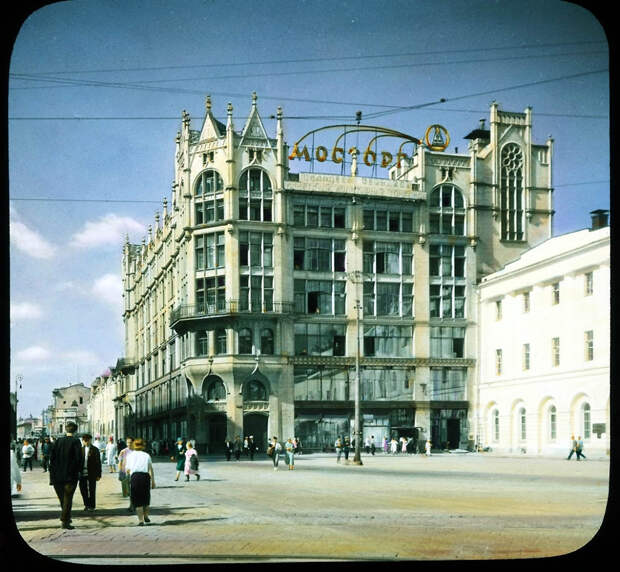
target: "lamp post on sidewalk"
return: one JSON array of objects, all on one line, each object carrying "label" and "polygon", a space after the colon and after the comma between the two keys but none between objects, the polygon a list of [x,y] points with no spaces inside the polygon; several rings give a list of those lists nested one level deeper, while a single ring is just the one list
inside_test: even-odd
[{"label": "lamp post on sidewalk", "polygon": [[355,380],[355,405],[354,428],[355,450],[353,463],[359,465],[363,465],[361,458],[361,443],[362,437],[360,413],[361,408],[360,395],[360,312],[361,306],[358,298],[355,305],[356,315],[356,358],[355,365],[356,369]]}]

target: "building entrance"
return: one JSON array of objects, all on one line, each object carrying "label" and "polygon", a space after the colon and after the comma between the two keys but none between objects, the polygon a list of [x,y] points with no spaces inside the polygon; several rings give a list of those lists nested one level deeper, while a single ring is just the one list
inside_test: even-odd
[{"label": "building entrance", "polygon": [[244,415],[243,437],[253,436],[255,445],[258,449],[258,453],[263,453],[267,450],[268,437],[267,432],[268,416],[266,415],[253,413]]},{"label": "building entrance", "polygon": [[455,449],[459,448],[460,442],[460,419],[447,419],[447,433],[448,447],[451,449]]},{"label": "building entrance", "polygon": [[210,454],[217,453],[223,453],[226,438],[227,424],[227,419],[225,414],[221,413],[222,414],[214,414],[209,416],[208,421],[209,436],[208,441],[208,451]]}]

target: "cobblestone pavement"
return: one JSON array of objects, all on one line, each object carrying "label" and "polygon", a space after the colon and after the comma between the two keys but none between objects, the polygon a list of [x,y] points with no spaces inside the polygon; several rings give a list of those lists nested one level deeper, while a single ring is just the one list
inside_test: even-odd
[{"label": "cobblestone pavement", "polygon": [[353,560],[447,560],[544,557],[571,553],[589,542],[601,526],[607,502],[609,475],[609,460],[568,461],[561,459],[506,457],[472,453],[425,456],[363,455],[363,466],[337,464],[334,456],[318,454],[297,456],[293,472],[281,461],[277,473],[265,455],[249,460],[227,462],[222,458],[201,458],[201,481],[174,481],[175,465],[160,458],[154,463],[157,488],[152,491],[151,524],[138,528],[136,516],[127,513],[128,501],[121,496],[117,475],[104,472],[97,488],[97,510],[86,514],[79,491],[74,495],[72,531],[60,529],[59,504],[47,476],[40,468],[22,474],[23,492],[12,500],[15,522],[22,537],[36,552],[59,560],[91,564],[300,561]]}]

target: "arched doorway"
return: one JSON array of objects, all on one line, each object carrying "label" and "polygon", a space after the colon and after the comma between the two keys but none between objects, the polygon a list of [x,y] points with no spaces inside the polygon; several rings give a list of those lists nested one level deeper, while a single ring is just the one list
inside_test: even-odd
[{"label": "arched doorway", "polygon": [[257,413],[249,413],[244,416],[243,432],[244,436],[253,436],[255,445],[258,449],[258,452],[266,452],[268,441],[267,427],[268,421],[268,415]]}]

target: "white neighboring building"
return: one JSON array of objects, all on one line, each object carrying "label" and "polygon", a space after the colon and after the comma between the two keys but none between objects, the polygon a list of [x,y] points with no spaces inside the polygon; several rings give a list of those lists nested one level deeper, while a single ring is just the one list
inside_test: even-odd
[{"label": "white neighboring building", "polygon": [[496,452],[568,456],[570,435],[584,437],[584,453],[587,458],[609,455],[610,401],[610,232],[606,211],[593,211],[593,228],[555,237],[527,251],[500,270],[485,277],[479,286],[480,352],[477,417],[478,443]]}]

